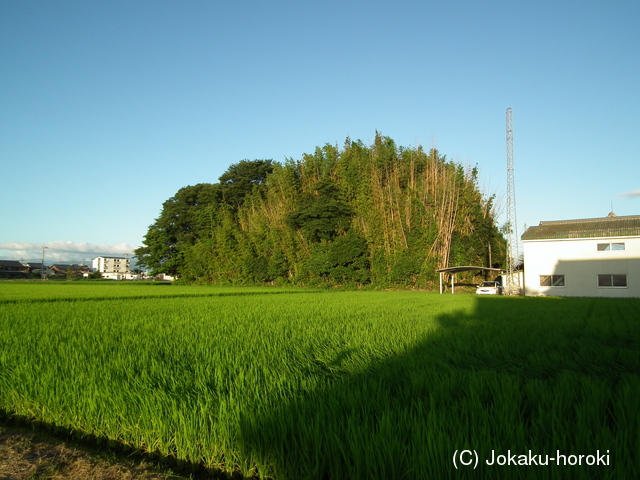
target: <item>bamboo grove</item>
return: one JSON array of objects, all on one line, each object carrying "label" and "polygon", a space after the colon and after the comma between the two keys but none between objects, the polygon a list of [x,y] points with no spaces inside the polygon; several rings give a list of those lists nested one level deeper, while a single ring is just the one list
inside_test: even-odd
[{"label": "bamboo grove", "polygon": [[191,281],[225,284],[276,284],[420,287],[427,288],[434,285],[437,269],[455,265],[501,266],[505,258],[505,241],[496,223],[494,196],[485,196],[478,187],[478,168],[469,168],[448,160],[435,149],[397,147],[393,140],[377,132],[372,146],[347,138],[342,148],[328,144],[297,160],[289,159],[282,163],[265,160],[243,161],[231,166],[218,183],[184,187],[164,203],[161,214],[149,228],[143,247],[135,251],[140,263],[158,273],[170,273]]}]

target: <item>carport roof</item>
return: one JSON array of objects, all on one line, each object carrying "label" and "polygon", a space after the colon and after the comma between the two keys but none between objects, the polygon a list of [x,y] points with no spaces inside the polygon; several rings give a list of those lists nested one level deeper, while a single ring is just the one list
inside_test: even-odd
[{"label": "carport roof", "polygon": [[485,267],[475,266],[458,266],[456,267],[450,267],[436,270],[436,272],[455,273],[478,270],[485,271],[491,271],[503,273],[507,271],[502,269]]}]

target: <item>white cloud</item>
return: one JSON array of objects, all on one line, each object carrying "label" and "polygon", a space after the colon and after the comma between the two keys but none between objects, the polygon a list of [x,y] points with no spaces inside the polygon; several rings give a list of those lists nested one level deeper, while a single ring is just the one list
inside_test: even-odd
[{"label": "white cloud", "polygon": [[640,189],[636,189],[636,190],[618,195],[620,197],[626,197],[630,198],[635,197],[640,197]]},{"label": "white cloud", "polygon": [[[115,245],[91,244],[84,242],[60,241],[52,241],[44,244],[45,248],[45,264],[60,263],[74,263],[87,262],[98,256],[117,256],[132,255],[133,251],[136,247],[123,243]],[[43,244],[39,243],[19,242],[5,242],[0,244],[0,258],[8,260],[37,261],[41,261]]]}]

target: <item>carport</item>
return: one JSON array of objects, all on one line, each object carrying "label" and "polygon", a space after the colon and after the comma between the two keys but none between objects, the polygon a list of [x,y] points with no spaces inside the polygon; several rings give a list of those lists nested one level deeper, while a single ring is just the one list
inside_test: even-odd
[{"label": "carport", "polygon": [[440,295],[444,292],[444,284],[443,280],[445,272],[451,274],[451,293],[454,294],[455,292],[455,274],[458,273],[468,271],[480,271],[502,273],[506,273],[506,271],[502,269],[485,267],[475,266],[460,266],[456,267],[452,267],[441,269],[435,271],[439,273],[440,287]]}]

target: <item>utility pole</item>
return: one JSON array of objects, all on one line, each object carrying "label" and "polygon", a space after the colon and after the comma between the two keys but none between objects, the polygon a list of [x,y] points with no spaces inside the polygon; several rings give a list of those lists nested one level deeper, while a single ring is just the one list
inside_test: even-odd
[{"label": "utility pole", "polygon": [[514,173],[513,138],[512,109],[507,107],[506,114],[506,131],[507,153],[507,218],[506,229],[508,246],[507,250],[507,277],[505,293],[509,295],[519,295],[521,287],[519,274],[516,270],[515,262],[519,261],[518,234],[517,230],[516,207],[515,182]]},{"label": "utility pole", "polygon": [[41,279],[44,280],[46,278],[44,261],[45,255],[45,249],[49,247],[46,247],[44,243],[42,246],[42,254],[41,273]]}]

